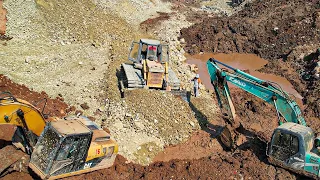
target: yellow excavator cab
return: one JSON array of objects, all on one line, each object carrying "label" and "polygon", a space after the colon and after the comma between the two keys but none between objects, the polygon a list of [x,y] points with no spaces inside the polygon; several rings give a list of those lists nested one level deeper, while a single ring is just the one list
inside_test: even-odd
[{"label": "yellow excavator cab", "polygon": [[[28,102],[16,98],[9,93],[1,93],[9,96],[0,97],[0,124],[9,124],[17,126],[17,129],[13,139],[18,139],[17,144],[26,152],[32,156],[28,166],[42,179],[57,179],[105,168],[112,166],[118,151],[118,146],[115,140],[95,123],[83,116],[79,117],[54,118],[46,122],[40,111]],[[13,162],[9,161],[0,167],[0,178],[3,173]],[[6,154],[5,149],[0,153]]]},{"label": "yellow excavator cab", "polygon": [[43,179],[56,179],[66,177],[112,166],[118,149],[118,146],[115,141],[105,136],[105,139],[97,139],[101,142],[95,142],[97,138],[93,139],[96,133],[83,123],[81,122],[81,118],[78,119],[64,120],[48,123],[43,133],[39,138],[37,143],[31,156],[29,167]]}]

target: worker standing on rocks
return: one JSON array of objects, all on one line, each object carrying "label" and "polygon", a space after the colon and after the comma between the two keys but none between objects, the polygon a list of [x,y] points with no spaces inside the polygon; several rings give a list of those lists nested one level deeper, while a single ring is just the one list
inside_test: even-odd
[{"label": "worker standing on rocks", "polygon": [[194,96],[196,97],[200,96],[199,95],[200,84],[201,82],[199,74],[196,74],[196,75],[191,81],[195,82],[194,83]]}]

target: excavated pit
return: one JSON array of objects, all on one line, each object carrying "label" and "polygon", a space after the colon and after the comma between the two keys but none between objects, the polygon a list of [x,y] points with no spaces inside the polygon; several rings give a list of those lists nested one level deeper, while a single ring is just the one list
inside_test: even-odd
[{"label": "excavated pit", "polygon": [[[265,1],[257,1],[247,5],[244,10],[230,17],[205,17],[203,22],[182,30],[180,36],[186,40],[185,50],[192,55],[200,52],[241,53],[254,53],[270,61],[261,71],[267,73],[279,75],[288,79],[295,88],[304,98],[303,100],[306,106],[304,110],[307,122],[316,132],[320,129],[319,116],[319,81],[312,80],[304,81],[297,70],[304,69],[307,73],[312,68],[308,66],[309,60],[302,58],[315,52],[319,38],[319,2],[310,0],[306,1],[298,0],[289,1],[279,0],[273,1],[267,0]],[[166,161],[152,163],[148,166],[143,166],[130,162],[125,158],[119,155],[111,168],[101,170],[69,178],[70,179],[192,179],[291,179],[306,179],[306,178],[269,164],[265,155],[265,143],[257,138],[252,134],[258,134],[267,139],[277,125],[276,113],[271,106],[246,93],[232,89],[232,93],[237,113],[245,123],[243,132],[245,144],[233,154],[224,150],[214,137],[224,124],[222,118],[212,111],[211,104],[216,104],[216,101],[202,97],[191,99],[190,107],[198,120],[202,130],[194,132],[188,142],[166,147],[164,151],[154,158],[154,161]],[[29,174],[16,172],[6,176],[5,179],[24,179],[31,178]],[[67,113],[67,105],[62,108],[52,108],[59,116],[60,109]],[[192,1],[169,1],[188,5]],[[249,102],[254,102],[256,108],[245,106]],[[108,92],[108,95],[118,96],[115,87],[114,92]],[[8,84],[2,90],[10,89],[15,84]],[[26,97],[20,96],[24,99],[27,98],[27,94],[35,94],[27,90]],[[113,56],[117,60],[126,56]],[[204,18],[196,15],[192,18],[198,17],[195,21]],[[167,18],[165,14],[161,20],[165,21]],[[108,71],[108,75],[115,75]],[[24,86],[19,91],[25,90]],[[132,99],[132,104],[137,103]],[[30,97],[29,102],[34,100]],[[193,153],[188,153],[189,149]],[[53,109],[59,109],[57,112]]]},{"label": "excavated pit", "polygon": [[[274,82],[281,86],[282,89],[288,93],[291,94],[302,103],[302,96],[297,92],[289,81],[283,77],[278,76],[264,73],[257,71],[267,64],[267,61],[261,58],[254,54],[240,54],[236,53],[226,54],[220,53],[216,54],[210,53],[206,53],[204,54],[199,54],[188,57],[186,61],[189,64],[196,64],[198,68],[199,73],[203,82],[207,89],[212,89],[213,91],[213,86],[211,85],[210,78],[206,66],[207,61],[211,58],[213,58],[227,65],[240,70],[248,72],[250,75],[254,76],[263,80]],[[218,64],[222,68],[227,68],[222,65]],[[236,87],[231,84],[230,87]],[[232,71],[231,69],[228,70]]]}]

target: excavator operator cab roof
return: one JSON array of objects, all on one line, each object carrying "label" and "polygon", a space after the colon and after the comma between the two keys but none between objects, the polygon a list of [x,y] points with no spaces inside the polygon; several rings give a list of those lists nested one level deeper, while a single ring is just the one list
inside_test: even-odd
[{"label": "excavator operator cab roof", "polygon": [[133,41],[129,50],[130,51],[128,57],[129,60],[135,63],[142,64],[143,60],[148,60],[162,63],[163,65],[165,62],[169,62],[169,46],[166,44],[161,44],[160,40],[148,39],[141,39],[137,42]]},{"label": "excavator operator cab roof", "polygon": [[143,44],[153,45],[157,46],[160,45],[160,41],[151,39],[140,39],[140,42]]},{"label": "excavator operator cab roof", "polygon": [[80,134],[86,134],[92,132],[87,127],[80,122],[76,120],[62,120],[60,121],[52,122],[51,125],[58,133],[58,134],[63,135]]},{"label": "excavator operator cab roof", "polygon": [[91,130],[78,119],[72,120],[60,120],[47,124],[43,132],[39,138],[31,156],[29,167],[41,177],[42,179],[61,175],[62,174],[76,171],[83,168],[93,134]]},{"label": "excavator operator cab roof", "polygon": [[299,134],[304,137],[309,135],[313,134],[313,132],[311,128],[309,127],[304,126],[296,123],[288,122],[286,123],[285,123],[281,125],[276,129],[279,129],[289,131],[296,134]]}]

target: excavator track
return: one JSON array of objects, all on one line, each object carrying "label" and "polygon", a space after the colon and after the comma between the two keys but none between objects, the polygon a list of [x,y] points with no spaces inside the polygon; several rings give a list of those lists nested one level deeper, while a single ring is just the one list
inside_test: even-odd
[{"label": "excavator track", "polygon": [[126,83],[128,88],[130,89],[139,88],[143,88],[145,85],[142,73],[141,74],[141,70],[134,68],[132,64],[126,64],[124,63],[121,65],[125,75],[127,83]]},{"label": "excavator track", "polygon": [[296,173],[297,174],[308,177],[315,179],[319,179],[320,178],[315,175],[311,173],[309,173],[303,170],[299,170],[285,166],[280,162],[274,158],[273,158],[269,156],[268,159],[268,161],[272,164],[285,169],[288,170],[289,170]]}]

